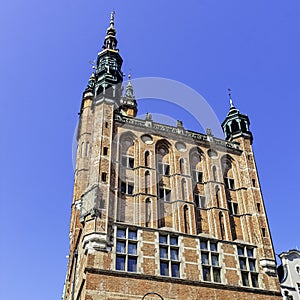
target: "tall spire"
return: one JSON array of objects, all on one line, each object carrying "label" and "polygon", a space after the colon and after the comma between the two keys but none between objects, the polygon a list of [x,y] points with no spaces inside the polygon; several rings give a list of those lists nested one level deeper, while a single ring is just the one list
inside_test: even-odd
[{"label": "tall spire", "polygon": [[114,26],[114,19],[115,13],[116,12],[112,11],[110,17],[110,25],[107,29],[106,36],[104,42],[103,49],[111,49],[116,50],[117,43],[116,34],[116,30]]},{"label": "tall spire", "polygon": [[95,96],[101,95],[107,98],[112,99],[118,103],[121,99],[122,93],[121,87],[123,79],[123,74],[121,69],[123,60],[122,59],[117,48],[116,30],[114,26],[115,24],[115,12],[111,11],[109,27],[107,28],[106,35],[104,41],[103,50],[98,53],[95,76],[96,77],[95,84]]}]

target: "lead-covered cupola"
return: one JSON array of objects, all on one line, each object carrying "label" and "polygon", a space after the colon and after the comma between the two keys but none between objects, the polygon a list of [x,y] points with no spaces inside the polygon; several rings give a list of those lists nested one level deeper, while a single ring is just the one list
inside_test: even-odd
[{"label": "lead-covered cupola", "polygon": [[225,119],[222,124],[222,128],[224,132],[226,140],[231,141],[235,140],[237,138],[242,137],[250,139],[252,144],[253,138],[252,134],[249,128],[250,126],[250,121],[247,115],[240,113],[240,112],[234,105],[231,96],[230,92],[229,94],[230,100],[230,109]]}]

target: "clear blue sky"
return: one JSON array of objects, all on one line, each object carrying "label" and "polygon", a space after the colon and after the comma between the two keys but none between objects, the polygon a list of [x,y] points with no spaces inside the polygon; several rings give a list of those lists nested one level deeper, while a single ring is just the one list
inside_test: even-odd
[{"label": "clear blue sky", "polygon": [[[60,299],[67,265],[69,221],[73,176],[71,153],[74,129],[78,118],[81,96],[91,71],[88,61],[94,59],[101,48],[111,9],[116,9],[116,25],[120,52],[124,60],[124,73],[131,69],[134,77],[154,76],[170,78],[184,83],[192,87],[205,97],[222,121],[228,110],[227,88],[231,86],[234,102],[240,111],[249,115],[254,136],[254,149],[274,244],[277,253],[300,246],[299,227],[300,202],[298,188],[300,181],[299,173],[300,53],[300,2],[296,0],[285,1],[263,0],[226,0],[147,1],[133,0],[129,1],[77,0],[29,1],[11,0],[2,2],[0,10],[1,122],[1,146],[0,165],[1,215],[0,298],[14,300],[24,299],[37,300],[47,300]],[[151,111],[151,104],[144,103],[140,111]],[[170,110],[176,120],[178,112]],[[188,128],[188,120],[183,120]]]}]

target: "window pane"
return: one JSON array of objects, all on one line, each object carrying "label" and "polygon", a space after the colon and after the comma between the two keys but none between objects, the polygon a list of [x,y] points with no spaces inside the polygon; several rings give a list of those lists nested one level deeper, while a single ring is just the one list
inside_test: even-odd
[{"label": "window pane", "polygon": [[210,246],[210,250],[216,252],[217,252],[217,244],[216,243],[212,243],[211,241]]},{"label": "window pane", "polygon": [[160,258],[164,259],[168,259],[168,250],[169,249],[165,248],[160,247],[159,251],[160,249]]},{"label": "window pane", "polygon": [[122,158],[122,166],[127,167],[127,158],[128,157],[124,156]]},{"label": "window pane", "polygon": [[119,253],[125,253],[125,242],[122,242],[118,241],[116,247],[116,252]]},{"label": "window pane", "polygon": [[165,201],[170,202],[171,192],[170,190],[166,190],[166,197]]},{"label": "window pane", "polygon": [[202,241],[201,240],[200,245],[201,250],[207,250],[207,241]]},{"label": "window pane", "polygon": [[126,193],[126,183],[125,182],[121,182],[121,191],[122,193]]},{"label": "window pane", "polygon": [[158,171],[161,175],[163,173],[163,169],[162,164],[158,164]]},{"label": "window pane", "polygon": [[203,267],[203,280],[206,281],[211,281],[210,272],[210,268]]},{"label": "window pane", "polygon": [[240,256],[244,256],[244,248],[242,247],[237,247],[238,251],[238,255]]},{"label": "window pane", "polygon": [[132,183],[128,183],[128,194],[131,195],[133,194],[133,191],[134,187]]},{"label": "window pane", "polygon": [[212,261],[212,265],[215,266],[219,266],[219,264],[218,255],[212,255],[211,257]]},{"label": "window pane", "polygon": [[242,281],[244,286],[249,286],[249,282],[248,273],[242,272]]},{"label": "window pane", "polygon": [[201,257],[202,261],[202,264],[207,264],[208,265],[209,264],[209,260],[208,255],[207,253],[202,253]]},{"label": "window pane", "polygon": [[249,267],[250,271],[256,271],[255,264],[255,260],[249,259]]},{"label": "window pane", "polygon": [[168,165],[164,165],[164,175],[169,175],[170,173],[170,166]]},{"label": "window pane", "polygon": [[170,237],[170,245],[178,245],[178,238],[176,237]]},{"label": "window pane", "polygon": [[203,173],[202,172],[198,172],[197,175],[197,182],[202,183],[203,179]]},{"label": "window pane", "polygon": [[128,260],[128,271],[131,272],[136,272],[137,259],[133,257],[129,257]]},{"label": "window pane", "polygon": [[220,271],[220,269],[213,269],[213,278],[214,282],[221,282]]},{"label": "window pane", "polygon": [[250,257],[254,257],[253,254],[253,249],[249,248],[247,248],[247,256]]},{"label": "window pane", "polygon": [[200,199],[199,194],[194,194],[194,202],[196,206],[196,207],[200,208],[200,204],[201,206],[199,199],[199,197]]},{"label": "window pane", "polygon": [[125,238],[126,236],[126,231],[123,229],[118,229],[117,232],[117,237],[120,238]]},{"label": "window pane", "polygon": [[136,255],[137,253],[137,245],[133,243],[129,243],[128,246],[128,254],[131,254]]},{"label": "window pane", "polygon": [[240,265],[240,269],[245,270],[247,269],[246,264],[246,259],[245,258],[241,258],[239,259]]},{"label": "window pane", "polygon": [[206,206],[206,197],[205,196],[201,196],[200,198],[201,202],[201,208],[205,208]]},{"label": "window pane", "polygon": [[178,260],[178,250],[176,249],[171,249],[171,260]]},{"label": "window pane", "polygon": [[134,158],[129,158],[128,161],[128,166],[129,168],[133,168],[134,166]]},{"label": "window pane", "polygon": [[162,244],[167,244],[167,236],[160,235],[159,238],[159,243]]},{"label": "window pane", "polygon": [[116,261],[116,269],[119,270],[125,270],[125,257],[121,256],[117,256]]},{"label": "window pane", "polygon": [[252,286],[254,287],[258,287],[258,275],[256,274],[251,274]]},{"label": "window pane", "polygon": [[160,274],[163,276],[169,276],[169,274],[168,263],[166,262],[161,262],[160,265]]},{"label": "window pane", "polygon": [[133,240],[137,240],[137,233],[138,232],[129,230],[128,235],[128,239]]},{"label": "window pane", "polygon": [[171,276],[174,277],[180,277],[179,274],[179,264],[176,264],[172,263],[171,266],[171,272],[172,272]]}]

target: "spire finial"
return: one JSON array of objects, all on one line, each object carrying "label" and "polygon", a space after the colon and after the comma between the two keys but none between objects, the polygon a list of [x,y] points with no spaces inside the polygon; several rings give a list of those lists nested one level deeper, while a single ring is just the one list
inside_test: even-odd
[{"label": "spire finial", "polygon": [[231,90],[232,89],[228,88],[228,93],[230,105],[231,109],[232,108],[234,107],[231,93]]},{"label": "spire finial", "polygon": [[114,19],[115,13],[114,9],[111,13],[110,18],[110,26],[113,27],[114,27]]}]

